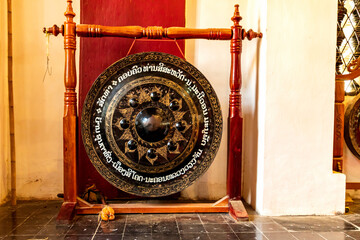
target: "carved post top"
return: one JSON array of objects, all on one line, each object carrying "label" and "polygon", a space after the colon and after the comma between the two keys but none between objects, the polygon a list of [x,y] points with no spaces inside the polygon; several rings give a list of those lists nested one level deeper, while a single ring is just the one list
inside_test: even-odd
[{"label": "carved post top", "polygon": [[56,25],[51,26],[53,27],[45,28],[44,26],[43,31],[43,33],[47,34],[51,34],[55,36],[57,36],[60,32],[63,36],[64,32],[64,26],[63,24],[60,28]]},{"label": "carved post top", "polygon": [[233,7],[235,7],[234,14],[232,18],[230,19],[234,22],[234,26],[239,26],[240,19],[241,21],[242,19],[241,15],[240,17],[239,9],[239,5],[237,4]]},{"label": "carved post top", "polygon": [[73,10],[72,5],[72,0],[67,0],[67,6],[66,10],[64,14],[66,17],[67,22],[73,22],[73,19],[76,15]]},{"label": "carved post top", "polygon": [[249,40],[252,40],[254,38],[262,38],[263,36],[263,34],[261,32],[257,33],[259,32],[255,32],[251,29],[247,31],[243,29],[242,30],[242,38],[244,41],[245,37]]}]

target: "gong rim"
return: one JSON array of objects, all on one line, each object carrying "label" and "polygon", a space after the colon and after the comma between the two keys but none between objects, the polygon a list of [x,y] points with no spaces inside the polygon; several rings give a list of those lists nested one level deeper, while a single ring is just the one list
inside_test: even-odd
[{"label": "gong rim", "polygon": [[[81,132],[85,148],[91,162],[98,172],[110,183],[121,190],[136,195],[150,197],[157,197],[169,195],[180,191],[188,187],[197,179],[206,172],[214,159],[219,147],[222,133],[222,115],[219,101],[214,90],[202,73],[189,63],[182,59],[172,55],[158,52],[147,52],[131,55],[119,60],[106,69],[95,81],[88,93],[85,100],[82,113],[81,126]],[[161,63],[167,66],[174,66],[185,73],[189,79],[196,80],[193,85],[204,91],[204,97],[208,102],[208,110],[212,117],[211,122],[213,126],[209,127],[208,141],[206,144],[207,148],[199,149],[199,139],[205,135],[200,132],[192,135],[191,140],[196,143],[189,144],[189,149],[190,153],[199,156],[191,158],[190,155],[173,165],[176,172],[172,175],[183,174],[163,182],[151,171],[150,174],[154,175],[155,183],[138,183],[118,175],[125,174],[129,174],[129,169],[137,174],[141,173],[145,177],[148,173],[143,173],[140,168],[128,161],[119,161],[127,158],[120,159],[118,162],[112,162],[114,170],[111,166],[106,165],[106,158],[104,152],[99,151],[99,147],[94,145],[94,140],[96,140],[96,129],[97,125],[95,121],[97,114],[108,124],[106,128],[107,135],[101,139],[104,142],[112,142],[103,145],[113,145],[109,150],[117,151],[116,157],[121,156],[120,151],[114,147],[111,135],[111,128],[110,124],[113,120],[114,112],[107,112],[108,109],[117,105],[116,94],[121,95],[118,91],[109,90],[109,103],[103,108],[101,113],[97,113],[95,109],[99,104],[100,95],[105,92],[104,87],[110,89],[111,83],[111,79],[120,79],[122,73],[135,64],[142,66],[149,62]],[[127,78],[128,83],[134,81],[139,78]],[[167,169],[163,169],[164,174],[172,171]],[[203,121],[206,116],[199,115]],[[170,82],[175,80],[167,76]],[[197,110],[202,109],[198,106],[194,106]],[[201,122],[200,126],[204,126],[204,122]],[[119,163],[115,168],[114,163]],[[154,77],[159,77],[156,73]],[[152,83],[150,79],[147,83]],[[135,88],[138,84],[134,84]]]}]

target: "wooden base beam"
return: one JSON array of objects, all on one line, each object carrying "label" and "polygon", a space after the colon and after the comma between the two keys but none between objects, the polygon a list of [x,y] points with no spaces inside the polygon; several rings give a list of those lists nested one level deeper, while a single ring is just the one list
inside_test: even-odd
[{"label": "wooden base beam", "polygon": [[248,221],[249,219],[248,213],[247,212],[241,200],[230,200],[229,203],[229,212],[230,216],[234,218],[237,221]]},{"label": "wooden base beam", "polygon": [[[109,204],[110,208],[111,206],[117,214],[147,213],[201,213],[208,213],[212,212],[214,213],[229,212],[228,198],[227,197],[222,199],[215,203],[158,203],[135,203],[113,204]],[[76,214],[97,214],[101,211],[104,206],[103,204],[90,204],[83,200],[78,200],[78,205],[76,208]]]},{"label": "wooden base beam", "polygon": [[76,211],[76,207],[77,203],[75,202],[64,202],[61,207],[57,217],[56,220],[59,223],[70,223],[73,219],[75,217]]}]

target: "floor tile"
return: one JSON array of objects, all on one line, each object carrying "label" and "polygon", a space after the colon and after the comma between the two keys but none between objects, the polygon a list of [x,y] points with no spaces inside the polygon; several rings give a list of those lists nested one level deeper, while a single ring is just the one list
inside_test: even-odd
[{"label": "floor tile", "polygon": [[212,233],[232,233],[233,231],[231,227],[227,224],[223,224],[221,223],[217,224],[213,223],[214,224],[205,224],[203,225],[206,231]]},{"label": "floor tile", "polygon": [[312,232],[291,232],[291,233],[296,239],[301,240],[323,240],[325,239],[321,237],[318,233]]},{"label": "floor tile", "polygon": [[280,217],[274,218],[275,221],[286,228],[287,230],[296,231],[315,231],[319,232],[340,231],[353,230],[357,230],[357,228],[343,219],[339,217],[334,217],[312,216],[308,216],[306,217]]},{"label": "floor tile", "polygon": [[176,222],[159,222],[161,223],[156,223],[152,225],[152,232],[155,233],[177,233],[178,231],[178,227]]},{"label": "floor tile", "polygon": [[287,230],[284,227],[276,223],[261,223],[257,222],[259,223],[253,223],[255,224],[257,229],[258,229],[262,232],[284,232]]},{"label": "floor tile", "polygon": [[151,236],[152,229],[152,225],[148,224],[141,224],[129,223],[131,224],[126,224],[125,228],[125,232],[126,234],[129,233],[129,234],[136,233],[149,233]]},{"label": "floor tile", "polygon": [[9,236],[2,239],[3,240],[27,240],[33,238],[34,238],[34,237],[30,235],[31,236]]},{"label": "floor tile", "polygon": [[226,223],[226,221],[223,216],[223,214],[212,214],[208,213],[210,214],[199,214],[200,220],[201,218],[202,223],[206,224],[209,223]]},{"label": "floor tile", "polygon": [[205,229],[203,225],[201,224],[181,224],[179,223],[178,225],[180,234],[181,233],[205,233]]},{"label": "floor tile", "polygon": [[132,215],[128,215],[126,221],[127,223],[136,224],[140,223],[145,224],[152,224],[154,222],[153,219],[153,215],[151,214],[130,214]]},{"label": "floor tile", "polygon": [[46,235],[50,236],[55,235],[59,236],[62,235],[66,235],[68,231],[69,231],[71,227],[69,226],[65,226],[59,225],[61,226],[53,225],[46,225],[39,231],[38,235]]},{"label": "floor tile", "polygon": [[153,233],[152,235],[152,239],[155,240],[180,240],[180,235],[176,233]]},{"label": "floor tile", "polygon": [[91,235],[95,233],[96,227],[92,226],[75,226],[75,225],[71,227],[67,233],[67,235]]},{"label": "floor tile", "polygon": [[124,235],[96,235],[94,238],[94,240],[121,240],[123,236]]},{"label": "floor tile", "polygon": [[290,239],[305,240],[360,239],[360,228],[356,227],[360,224],[360,209],[359,213],[336,216],[265,217],[251,214],[248,222],[235,222],[228,214],[216,213],[186,214],[119,214],[114,221],[104,222],[98,222],[98,215],[78,215],[71,224],[57,224],[56,219],[62,201],[21,201],[17,207],[4,206],[0,207],[0,240],[16,239],[21,240],[32,238],[54,240],[65,239],[90,240],[96,232],[95,239],[140,240],[144,239],[169,240],[205,239],[210,240],[230,240],[234,239],[259,240],[273,240]]},{"label": "floor tile", "polygon": [[35,238],[33,239],[40,240],[63,240],[65,237],[65,235],[37,235],[33,237]]},{"label": "floor tile", "polygon": [[21,235],[19,236],[26,235],[31,235],[33,236],[40,232],[43,226],[36,226],[24,225],[20,225],[12,231],[9,235]]},{"label": "floor tile", "polygon": [[152,237],[151,233],[125,233],[122,240],[148,240],[152,239]]},{"label": "floor tile", "polygon": [[199,214],[178,214],[174,217],[176,217],[176,221],[179,223],[192,224],[192,223],[197,224],[201,224],[201,221],[198,215]]},{"label": "floor tile", "polygon": [[270,240],[295,240],[296,238],[288,232],[268,232],[263,234]]},{"label": "floor tile", "polygon": [[349,236],[343,232],[320,232],[319,235],[320,235],[327,240],[344,240],[342,239],[350,240],[351,238],[351,240],[355,239]]},{"label": "floor tile", "polygon": [[97,234],[98,235],[119,235],[123,234],[125,226],[125,223],[114,222],[110,221],[112,222],[101,222],[101,223],[98,229]]},{"label": "floor tile", "polygon": [[181,240],[210,240],[209,236],[207,235],[209,234],[203,233],[181,233],[180,236],[181,236]]},{"label": "floor tile", "polygon": [[26,218],[15,218],[13,219],[9,218],[5,218],[7,219],[2,219],[5,221],[0,221],[0,237],[2,237],[6,235],[12,231],[14,229],[20,225],[24,222]]},{"label": "floor tile", "polygon": [[350,236],[356,239],[360,239],[360,231],[346,231],[345,233]]},{"label": "floor tile", "polygon": [[44,225],[48,223],[49,223],[52,218],[52,216],[39,216],[35,214],[29,217],[24,221],[22,225]]},{"label": "floor tile", "polygon": [[263,240],[268,239],[260,232],[255,232],[253,233],[236,233],[237,237],[241,240]]},{"label": "floor tile", "polygon": [[358,214],[350,214],[352,215],[348,215],[340,216],[341,218],[351,223],[356,225],[356,226],[360,227],[360,215]]},{"label": "floor tile", "polygon": [[212,233],[208,234],[210,239],[213,240],[238,240],[238,238],[236,234],[234,233]]},{"label": "floor tile", "polygon": [[229,225],[235,233],[236,232],[256,232],[257,230],[255,226],[251,223],[249,222],[244,223],[230,224]]},{"label": "floor tile", "polygon": [[98,215],[79,215],[81,216],[77,216],[74,223],[74,226],[97,226],[98,224]]},{"label": "floor tile", "polygon": [[94,236],[92,235],[66,235],[64,238],[64,240],[89,240]]}]

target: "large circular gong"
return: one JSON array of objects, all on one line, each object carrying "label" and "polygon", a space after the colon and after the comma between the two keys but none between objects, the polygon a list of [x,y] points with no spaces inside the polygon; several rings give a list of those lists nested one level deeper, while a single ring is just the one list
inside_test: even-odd
[{"label": "large circular gong", "polygon": [[83,141],[88,155],[92,163],[100,174],[109,182],[121,190],[136,195],[152,197],[169,195],[180,191],[189,186],[207,170],[214,159],[220,143],[222,130],[222,119],[220,105],[214,90],[201,72],[189,63],[182,59],[172,55],[158,52],[148,52],[131,55],[118,61],[106,69],[96,80],[88,93],[84,104],[81,123]]}]

